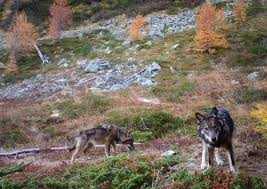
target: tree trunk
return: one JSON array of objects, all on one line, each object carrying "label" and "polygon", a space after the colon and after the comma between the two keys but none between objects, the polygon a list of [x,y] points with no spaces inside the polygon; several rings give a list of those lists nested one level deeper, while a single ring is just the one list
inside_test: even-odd
[{"label": "tree trunk", "polygon": [[42,53],[36,44],[33,44],[33,45],[37,52],[41,60],[42,62],[43,60],[43,54]]}]

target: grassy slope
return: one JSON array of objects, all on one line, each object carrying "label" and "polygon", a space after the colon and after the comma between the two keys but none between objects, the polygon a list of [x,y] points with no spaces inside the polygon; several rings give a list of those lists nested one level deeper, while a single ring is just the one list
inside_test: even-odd
[{"label": "grassy slope", "polygon": [[[247,177],[246,173],[259,175],[259,172],[251,170],[252,168],[263,172],[262,177],[266,177],[266,171],[262,162],[266,156],[266,151],[264,147],[266,140],[253,130],[258,122],[250,117],[249,113],[254,106],[253,102],[263,103],[266,99],[266,78],[255,82],[246,80],[247,73],[256,70],[266,69],[266,51],[261,42],[266,35],[266,13],[257,13],[257,9],[250,9],[250,18],[240,29],[232,25],[226,33],[232,45],[232,49],[224,50],[220,49],[214,54],[201,54],[191,51],[195,31],[189,31],[169,36],[165,39],[153,42],[153,46],[147,46],[141,41],[138,51],[118,48],[122,42],[112,38],[108,33],[101,37],[97,34],[88,35],[81,39],[66,39],[55,44],[43,43],[42,48],[58,61],[62,57],[70,56],[73,60],[81,58],[94,58],[99,57],[117,62],[124,62],[131,57],[135,58],[135,62],[146,64],[155,61],[162,65],[162,70],[157,79],[159,86],[146,89],[136,87],[126,90],[104,93],[100,96],[84,93],[72,98],[60,98],[55,101],[46,100],[35,102],[6,102],[1,104],[1,110],[0,125],[0,145],[9,149],[22,146],[44,146],[44,144],[57,145],[65,144],[67,139],[72,137],[79,129],[104,121],[135,129],[135,138],[140,141],[148,141],[145,148],[139,147],[139,153],[130,155],[123,154],[107,160],[99,160],[97,156],[95,165],[78,163],[74,166],[67,166],[63,169],[61,164],[49,169],[43,164],[34,164],[25,169],[21,174],[17,173],[0,180],[1,184],[7,188],[15,184],[17,188],[28,187],[67,188],[79,188],[83,186],[98,188],[102,187],[131,188],[156,186],[162,188],[166,183],[170,184],[169,188],[223,188],[231,184],[235,188],[265,188],[261,180],[257,177]],[[223,172],[201,174],[187,173],[188,165],[187,160],[194,156],[193,152],[198,150],[195,125],[193,115],[194,111],[204,111],[215,105],[226,107],[233,115],[237,126],[236,141],[237,160],[242,174],[235,178],[231,174]],[[159,155],[162,150],[158,140],[153,140],[163,135],[162,143],[174,143],[168,138],[176,138],[181,146],[174,145],[170,146],[182,153],[178,157],[161,159]],[[30,65],[24,64],[35,57],[30,55],[27,61],[20,60],[22,73],[34,74],[40,68],[35,69]],[[138,101],[138,97],[157,98],[161,99],[161,105],[148,105]],[[59,109],[62,115],[60,120],[49,120],[49,115],[53,109]],[[105,49],[109,46],[113,50],[111,55],[93,53],[92,48]],[[56,157],[50,157],[51,161],[67,161],[69,154],[57,154]],[[238,93],[241,89],[252,88],[260,89],[262,94],[246,92]],[[230,68],[241,65],[241,73],[231,72]],[[178,42],[182,47],[173,51],[171,47]],[[231,80],[239,80],[241,84],[237,86],[231,84]],[[169,69],[170,65],[178,71],[172,75]],[[18,76],[9,76],[9,80],[19,80]],[[4,166],[11,167],[8,162],[0,162]],[[144,125],[140,120],[146,121],[153,124]],[[57,71],[58,67],[54,67],[50,70]],[[31,61],[34,65],[38,65],[37,61]],[[43,161],[49,157],[39,158]],[[156,126],[164,126],[162,130]],[[198,153],[197,160],[201,159]],[[152,127],[148,131],[146,127]],[[75,56],[70,55],[71,51]]]}]

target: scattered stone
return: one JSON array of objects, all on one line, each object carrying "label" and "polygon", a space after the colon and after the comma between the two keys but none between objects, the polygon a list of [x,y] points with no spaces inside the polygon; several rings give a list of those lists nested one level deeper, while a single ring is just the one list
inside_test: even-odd
[{"label": "scattered stone", "polygon": [[136,60],[132,57],[130,57],[129,59],[128,57],[128,62],[134,62]]},{"label": "scattered stone", "polygon": [[0,62],[0,69],[5,69],[6,67],[4,63]]},{"label": "scattered stone", "polygon": [[43,78],[42,74],[38,74],[38,76],[37,74],[34,80],[37,82],[43,81],[44,80],[44,76]]},{"label": "scattered stone", "polygon": [[264,73],[256,71],[254,72],[249,74],[247,77],[248,80],[254,81],[262,79],[264,75]]},{"label": "scattered stone", "polygon": [[168,150],[170,151],[167,151],[161,154],[161,157],[166,157],[173,156],[177,154],[178,153],[172,150]]},{"label": "scattered stone", "polygon": [[124,85],[124,78],[123,78],[115,72],[111,71],[109,72],[103,77],[98,77],[96,80],[96,87],[99,88],[106,89],[110,89],[114,90],[116,89],[125,88]]},{"label": "scattered stone", "polygon": [[60,113],[59,110],[53,110],[51,115],[49,116],[52,118],[59,118],[60,117]]},{"label": "scattered stone", "polygon": [[77,61],[76,65],[81,68],[83,68],[88,64],[88,60],[84,59],[86,60],[81,60]]},{"label": "scattered stone", "polygon": [[105,53],[109,55],[113,53],[112,52],[108,46],[105,51]]},{"label": "scattered stone", "polygon": [[172,74],[175,74],[176,72],[176,70],[171,66],[170,65],[170,70]]},{"label": "scattered stone", "polygon": [[84,69],[85,72],[88,73],[96,73],[103,70],[107,70],[111,69],[112,66],[111,65],[109,61],[101,60],[93,60],[89,62],[90,63],[86,65]]},{"label": "scattered stone", "polygon": [[59,79],[54,81],[56,84],[61,85],[66,85],[68,82],[68,80],[63,78],[64,79]]},{"label": "scattered stone", "polygon": [[129,40],[125,40],[122,44],[123,47],[128,48],[131,44],[132,42]]},{"label": "scattered stone", "polygon": [[58,67],[63,68],[68,68],[70,66],[66,63],[63,64]]},{"label": "scattered stone", "polygon": [[172,50],[176,50],[180,48],[180,44],[176,44],[171,47]]},{"label": "scattered stone", "polygon": [[153,46],[152,41],[148,41],[144,44],[148,46],[152,46],[152,44]]},{"label": "scattered stone", "polygon": [[137,44],[135,46],[135,50],[139,50],[140,46],[141,45]]},{"label": "scattered stone", "polygon": [[151,64],[146,66],[145,69],[144,73],[141,75],[147,78],[153,78],[160,72],[161,68],[159,64],[155,62],[154,62]]},{"label": "scattered stone", "polygon": [[240,83],[240,81],[236,80],[232,80],[231,83],[233,85],[239,85]]},{"label": "scattered stone", "polygon": [[157,98],[151,99],[141,98],[142,97],[138,98],[138,100],[145,103],[154,104],[160,104],[160,100]]},{"label": "scattered stone", "polygon": [[58,62],[57,66],[58,64],[59,66],[64,64],[68,62],[67,61],[65,58],[63,58]]}]

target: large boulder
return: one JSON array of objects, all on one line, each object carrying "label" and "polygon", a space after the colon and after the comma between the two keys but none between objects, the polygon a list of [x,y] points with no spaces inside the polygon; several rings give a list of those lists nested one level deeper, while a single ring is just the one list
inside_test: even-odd
[{"label": "large boulder", "polygon": [[108,70],[112,68],[112,67],[109,61],[103,60],[93,60],[88,63],[90,64],[88,64],[84,67],[84,71],[87,73],[96,73],[103,70]]},{"label": "large boulder", "polygon": [[247,76],[248,80],[254,81],[262,79],[264,77],[264,73],[256,71],[251,73]]},{"label": "large boulder", "polygon": [[155,62],[154,62],[151,64],[146,66],[145,69],[145,71],[140,75],[146,78],[153,78],[160,72],[161,68],[159,64]]},{"label": "large boulder", "polygon": [[104,77],[98,77],[96,80],[96,82],[95,87],[103,89],[115,89],[124,88],[124,78],[119,74],[112,70],[105,74]]}]

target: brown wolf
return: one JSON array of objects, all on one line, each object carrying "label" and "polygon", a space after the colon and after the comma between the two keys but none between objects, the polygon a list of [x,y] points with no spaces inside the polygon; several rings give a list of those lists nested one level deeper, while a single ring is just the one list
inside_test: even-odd
[{"label": "brown wolf", "polygon": [[82,131],[76,136],[73,143],[67,146],[70,152],[74,150],[74,151],[71,158],[71,162],[72,164],[75,159],[75,158],[80,151],[82,151],[83,156],[87,159],[86,152],[87,150],[95,145],[104,144],[105,146],[105,152],[107,157],[110,156],[110,146],[112,145],[115,151],[115,147],[117,143],[128,145],[129,150],[131,151],[135,150],[133,143],[134,141],[132,137],[127,133],[125,132],[120,128],[114,125],[112,125],[100,124],[93,128]]}]

